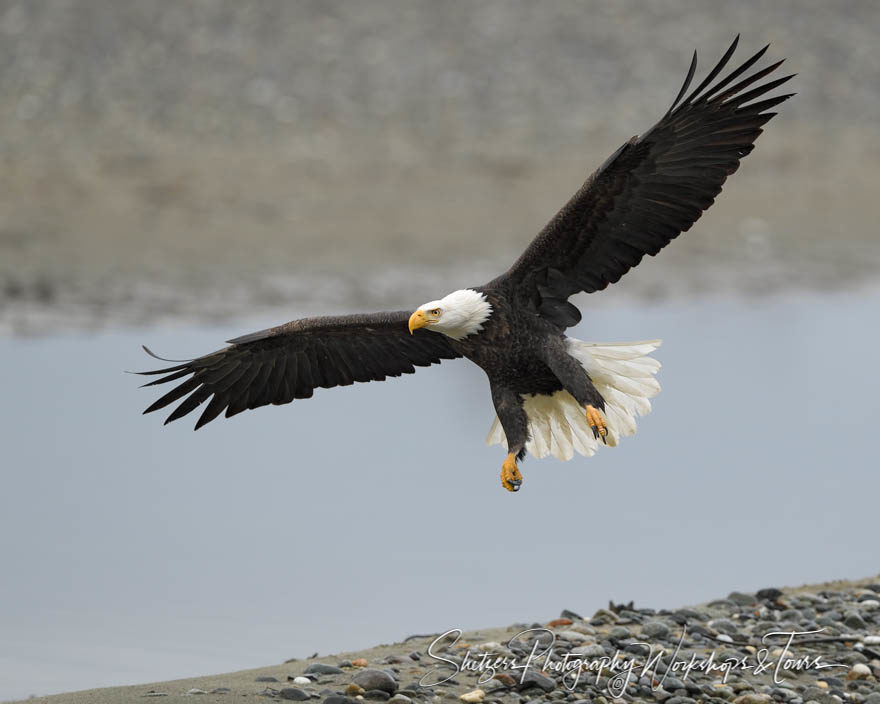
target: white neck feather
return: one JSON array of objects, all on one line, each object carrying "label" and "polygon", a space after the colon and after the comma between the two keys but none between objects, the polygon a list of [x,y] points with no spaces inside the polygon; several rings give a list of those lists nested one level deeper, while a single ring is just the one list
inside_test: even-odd
[{"label": "white neck feather", "polygon": [[484,294],[470,289],[463,289],[451,293],[441,299],[424,304],[421,308],[427,311],[438,307],[442,311],[439,321],[430,326],[431,330],[442,333],[455,340],[460,340],[470,335],[480,332],[492,313],[492,307],[488,302]]}]

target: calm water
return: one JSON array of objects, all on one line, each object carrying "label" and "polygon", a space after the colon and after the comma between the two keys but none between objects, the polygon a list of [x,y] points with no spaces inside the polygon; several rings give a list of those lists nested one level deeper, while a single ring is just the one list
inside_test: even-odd
[{"label": "calm water", "polygon": [[219,347],[224,339],[280,320],[276,318],[209,329],[142,330],[38,339],[1,339],[3,491],[0,495],[0,700],[104,685],[137,683],[258,666],[290,658],[363,647],[417,633],[553,618],[564,607],[588,614],[611,599],[667,608],[764,586],[863,576],[877,572],[876,498],[880,493],[875,446],[878,388],[875,370],[879,293],[875,292],[822,297],[803,295],[754,304],[720,300],[652,307],[617,305],[588,313],[575,334],[583,339],[626,340],[662,337],[662,391],[636,437],[590,459],[527,461],[523,491],[512,496],[499,487],[500,448],[482,445],[493,413],[482,371],[457,361],[393,382],[320,392],[311,401],[251,412],[193,433],[189,420],[162,427],[160,417],[139,414],[156,395],[121,371],[150,367],[138,344],[145,342],[171,357],[194,355]]}]

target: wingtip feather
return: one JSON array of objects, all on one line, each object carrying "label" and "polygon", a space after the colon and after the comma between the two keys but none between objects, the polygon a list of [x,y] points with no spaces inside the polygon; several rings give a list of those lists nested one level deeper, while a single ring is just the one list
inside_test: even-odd
[{"label": "wingtip feather", "polygon": [[171,359],[162,357],[158,355],[145,345],[141,344],[143,350],[150,356],[158,360],[162,361],[178,363],[185,363],[193,361],[193,358],[187,359]]},{"label": "wingtip feather", "polygon": [[[734,40],[714,67],[707,75],[700,84],[684,101],[685,105],[690,103],[699,97],[703,90],[707,88],[715,78],[724,68],[728,63],[738,45],[739,39],[739,35],[737,35]],[[752,61],[757,60],[753,58]]]},{"label": "wingtip feather", "polygon": [[681,88],[678,94],[667,112],[667,115],[673,112],[679,103],[689,87],[695,73],[697,65],[697,51],[694,50],[692,58],[688,72]]}]

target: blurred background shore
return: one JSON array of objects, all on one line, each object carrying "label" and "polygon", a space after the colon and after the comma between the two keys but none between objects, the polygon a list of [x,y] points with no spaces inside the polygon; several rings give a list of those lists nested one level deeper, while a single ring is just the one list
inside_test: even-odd
[{"label": "blurred background shore", "polygon": [[784,69],[801,74],[790,86],[800,94],[784,106],[717,204],[692,232],[628,278],[610,296],[660,297],[709,292],[759,294],[787,288],[835,289],[863,281],[878,269],[880,256],[874,211],[880,152],[875,115],[880,114],[880,52],[873,50],[880,12],[876,2],[745,2],[708,7],[705,3],[461,2],[142,2],[0,2],[0,332],[21,334],[182,318],[224,319],[258,309],[406,306],[421,301],[426,291],[480,283],[505,269],[590,172],[631,135],[643,132],[664,113],[684,77],[693,48],[699,49],[699,76],[708,71],[738,31],[744,35],[735,63],[770,42],[769,59],[790,58]]}]

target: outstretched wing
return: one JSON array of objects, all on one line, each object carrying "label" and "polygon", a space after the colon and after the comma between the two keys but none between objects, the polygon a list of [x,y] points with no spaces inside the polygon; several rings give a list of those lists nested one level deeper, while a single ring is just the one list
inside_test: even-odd
[{"label": "outstretched wing", "polygon": [[415,366],[425,366],[461,356],[453,350],[445,335],[417,329],[412,336],[408,329],[409,312],[390,312],[373,314],[301,319],[231,340],[229,346],[210,354],[169,367],[140,374],[165,376],[144,385],[151,386],[185,379],[146,409],[147,413],[163,408],[186,397],[166,419],[166,423],[186,415],[210,399],[196,424],[197,429],[223,412],[229,417],[246,410],[270,404],[281,405],[299,398],[310,398],[315,388],[328,388],[360,382],[377,381],[415,371]]},{"label": "outstretched wing", "polygon": [[629,140],[602,165],[532,242],[512,268],[487,286],[505,286],[544,316],[565,327],[578,323],[581,314],[566,298],[579,291],[596,292],[617,281],[647,254],[655,255],[678,234],[689,229],[719,193],[728,175],[736,171],[742,158],[750,153],[763,125],[776,114],[769,110],[794,94],[757,99],[790,79],[789,75],[759,84],[783,62],[778,62],[740,79],[765,53],[765,47],[724,78],[712,83],[729,61],[738,43],[738,36],[716,66],[694,91],[683,99],[696,70],[696,52],[681,91],[666,115],[644,135]]}]

